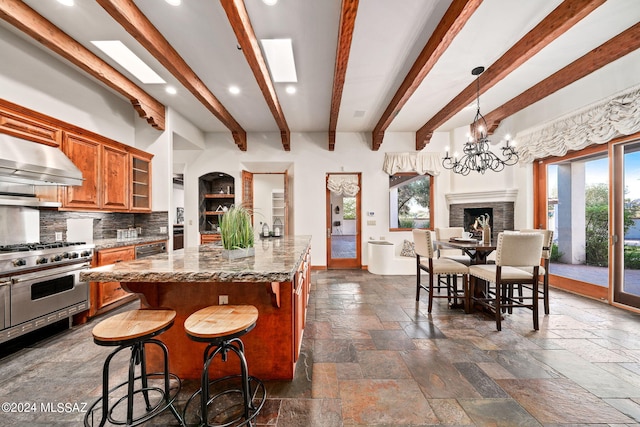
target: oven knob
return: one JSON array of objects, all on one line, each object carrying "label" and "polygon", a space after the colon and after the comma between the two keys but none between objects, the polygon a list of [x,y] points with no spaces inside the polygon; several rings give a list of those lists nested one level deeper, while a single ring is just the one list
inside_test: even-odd
[{"label": "oven knob", "polygon": [[26,260],[24,259],[17,259],[13,261],[13,265],[16,267],[25,266],[26,264]]},{"label": "oven knob", "polygon": [[52,262],[57,262],[62,260],[62,255],[58,254],[58,255],[53,256],[51,259]]},{"label": "oven knob", "polygon": [[87,257],[91,255],[91,251],[85,250],[86,251],[82,251],[81,256],[83,257]]},{"label": "oven knob", "polygon": [[69,254],[69,258],[74,259],[78,258],[79,256],[80,255],[76,252],[73,252]]},{"label": "oven knob", "polygon": [[45,258],[43,257],[39,257],[41,258],[36,259],[35,263],[38,265],[41,264],[45,264],[49,261]]},{"label": "oven knob", "polygon": [[62,255],[62,258],[66,259],[70,258],[70,254],[68,252],[64,252]]}]

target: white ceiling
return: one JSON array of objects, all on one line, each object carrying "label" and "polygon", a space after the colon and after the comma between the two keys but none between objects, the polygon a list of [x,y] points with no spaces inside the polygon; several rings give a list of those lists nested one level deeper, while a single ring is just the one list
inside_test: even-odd
[{"label": "white ceiling", "polygon": [[[448,0],[360,0],[337,124],[337,132],[355,131],[371,132],[422,49],[452,1]],[[134,0],[136,4],[237,121],[248,132],[279,132],[278,128],[219,1],[211,0],[183,0],[182,6],[174,7],[161,0]],[[290,132],[328,131],[341,6],[341,0],[279,0],[275,6],[267,6],[260,0],[244,0],[256,38],[292,38],[298,78],[297,93],[291,96],[285,92],[285,84],[273,83]],[[478,9],[393,121],[387,130],[415,132],[474,80],[470,70],[477,66],[488,67],[557,6],[562,0],[484,0]],[[24,0],[27,4],[94,53],[112,65],[165,105],[169,105],[205,132],[226,132],[227,128],[201,104],[150,54],[94,1],[76,0],[76,7],[65,7],[53,0]],[[640,20],[640,0],[609,0],[481,96],[481,109],[485,113],[501,105]],[[120,39],[179,91],[175,96],[166,94],[162,85],[143,85],[94,47],[89,40]],[[473,118],[475,109],[464,109],[449,120],[438,130],[448,130],[468,124]],[[239,96],[228,93],[230,84],[242,88]]]}]

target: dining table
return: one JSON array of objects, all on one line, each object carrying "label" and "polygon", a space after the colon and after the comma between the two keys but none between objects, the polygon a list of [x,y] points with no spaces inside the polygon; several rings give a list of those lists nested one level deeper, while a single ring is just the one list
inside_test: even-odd
[{"label": "dining table", "polygon": [[438,246],[455,249],[459,249],[470,257],[471,264],[486,264],[488,255],[497,249],[494,241],[487,244],[481,240],[458,238],[452,238],[448,240],[437,240],[433,242]]}]

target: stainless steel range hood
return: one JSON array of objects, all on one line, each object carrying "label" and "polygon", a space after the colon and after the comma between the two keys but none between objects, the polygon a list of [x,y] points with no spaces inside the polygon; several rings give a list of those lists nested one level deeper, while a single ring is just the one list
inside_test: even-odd
[{"label": "stainless steel range hood", "polygon": [[63,185],[67,186],[82,185],[83,181],[82,173],[60,149],[0,133],[0,182],[6,182],[35,185]]}]

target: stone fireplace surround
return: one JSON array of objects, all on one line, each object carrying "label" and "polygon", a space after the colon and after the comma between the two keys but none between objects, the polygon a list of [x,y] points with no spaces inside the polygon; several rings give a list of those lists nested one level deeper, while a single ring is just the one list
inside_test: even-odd
[{"label": "stone fireplace surround", "polygon": [[492,242],[496,242],[498,233],[507,230],[514,230],[514,204],[517,193],[517,189],[510,189],[508,190],[466,193],[450,193],[445,196],[449,207],[449,227],[464,227],[464,217],[465,209],[486,209],[492,211]]}]

